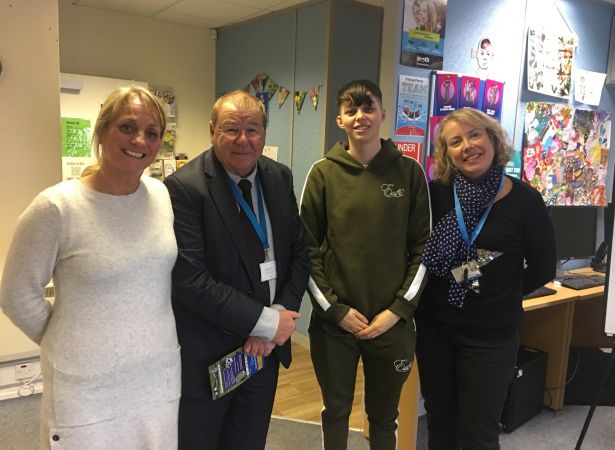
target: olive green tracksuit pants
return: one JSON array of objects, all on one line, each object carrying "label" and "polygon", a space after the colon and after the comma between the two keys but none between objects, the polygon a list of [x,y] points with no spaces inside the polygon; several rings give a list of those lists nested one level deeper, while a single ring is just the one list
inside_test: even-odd
[{"label": "olive green tracksuit pants", "polygon": [[324,408],[321,415],[324,446],[324,450],[345,450],[347,446],[348,430],[356,380],[356,374],[359,358],[362,358],[364,372],[365,408],[369,422],[370,450],[395,450],[399,398],[404,383],[408,377],[412,365],[415,340],[415,335],[406,335],[405,338],[384,347],[376,345],[368,340],[360,340],[340,328],[339,333],[333,334],[324,330],[316,321],[312,320],[309,331],[311,356],[317,379],[322,392]]}]

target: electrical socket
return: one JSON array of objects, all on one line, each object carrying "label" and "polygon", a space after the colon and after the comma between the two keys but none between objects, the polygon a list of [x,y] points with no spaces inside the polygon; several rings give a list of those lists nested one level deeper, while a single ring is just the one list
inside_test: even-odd
[{"label": "electrical socket", "polygon": [[15,380],[18,381],[28,379],[34,377],[34,363],[30,362],[26,362],[15,365]]}]

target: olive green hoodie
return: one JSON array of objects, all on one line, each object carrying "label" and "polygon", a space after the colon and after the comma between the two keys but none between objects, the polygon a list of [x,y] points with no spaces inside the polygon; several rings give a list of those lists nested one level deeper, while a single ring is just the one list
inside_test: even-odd
[{"label": "olive green hoodie", "polygon": [[391,140],[381,140],[383,146],[369,165],[364,166],[351,156],[343,144],[338,143],[320,160],[313,165],[308,175],[301,199],[301,216],[306,228],[306,237],[311,264],[309,291],[313,306],[313,320],[318,320],[324,328],[337,333],[341,330],[338,325],[351,307],[357,309],[369,320],[387,308],[402,318],[389,332],[377,338],[383,345],[414,329],[412,321],[419,297],[426,280],[426,272],[420,261],[420,256],[431,230],[431,216],[427,183],[422,167],[416,161],[401,154]]}]

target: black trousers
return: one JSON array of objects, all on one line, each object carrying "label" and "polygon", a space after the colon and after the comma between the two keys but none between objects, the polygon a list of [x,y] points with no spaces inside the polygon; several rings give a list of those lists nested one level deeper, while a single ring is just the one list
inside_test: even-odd
[{"label": "black trousers", "polygon": [[179,450],[264,450],[273,406],[279,371],[279,361],[273,352],[265,361],[264,367],[244,383],[231,392],[216,400],[187,397],[183,395],[180,400],[179,413]]},{"label": "black trousers", "polygon": [[427,412],[428,434],[428,446],[430,450],[488,450],[499,449],[499,423],[508,388],[513,376],[519,344],[518,334],[506,339],[489,341],[466,336],[426,323],[417,321],[417,344],[416,351],[419,370],[421,389]]}]

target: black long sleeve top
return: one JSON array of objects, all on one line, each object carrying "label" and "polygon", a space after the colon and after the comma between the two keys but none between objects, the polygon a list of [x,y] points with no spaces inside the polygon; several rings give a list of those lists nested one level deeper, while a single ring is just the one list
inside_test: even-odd
[{"label": "black long sleeve top", "polygon": [[[493,339],[504,338],[516,332],[522,317],[522,296],[532,291],[554,278],[556,263],[555,241],[551,221],[541,196],[535,189],[511,177],[513,184],[511,191],[494,204],[482,230],[476,240],[476,248],[503,252],[500,256],[481,268],[480,293],[467,292],[462,310],[448,303],[449,277],[438,277],[430,274],[416,313],[417,320],[421,320],[472,336]],[[435,224],[454,207],[453,188],[438,181],[429,183],[433,218]]]}]

